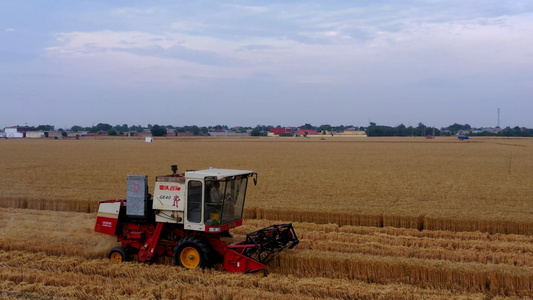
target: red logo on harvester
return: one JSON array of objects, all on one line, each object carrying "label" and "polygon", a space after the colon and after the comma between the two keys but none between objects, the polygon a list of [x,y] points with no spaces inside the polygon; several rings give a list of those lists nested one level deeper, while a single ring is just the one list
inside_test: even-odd
[{"label": "red logo on harvester", "polygon": [[134,183],[132,188],[134,193],[138,193],[140,190],[140,185],[138,183]]},{"label": "red logo on harvester", "polygon": [[182,187],[176,186],[160,185],[159,188],[161,190],[178,191],[180,191]]},{"label": "red logo on harvester", "polygon": [[178,203],[180,200],[179,196],[177,195],[175,195],[173,200],[173,204],[172,206],[178,207]]}]

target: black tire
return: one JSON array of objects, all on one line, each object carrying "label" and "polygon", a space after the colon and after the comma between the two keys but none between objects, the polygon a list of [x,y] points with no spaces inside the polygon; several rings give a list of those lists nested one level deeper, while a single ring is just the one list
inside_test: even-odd
[{"label": "black tire", "polygon": [[211,267],[211,263],[210,256],[212,250],[209,244],[205,240],[200,237],[194,236],[186,236],[179,242],[174,251],[174,263],[185,268],[191,269],[198,268],[207,268]]},{"label": "black tire", "polygon": [[125,248],[121,246],[119,246],[111,249],[108,254],[108,258],[113,261],[119,262],[123,262],[127,261],[127,256]]}]

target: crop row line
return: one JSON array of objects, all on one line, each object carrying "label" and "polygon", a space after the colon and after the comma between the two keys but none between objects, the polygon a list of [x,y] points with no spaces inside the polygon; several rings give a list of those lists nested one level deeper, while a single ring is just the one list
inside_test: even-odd
[{"label": "crop row line", "polygon": [[[493,234],[516,234],[529,236],[533,234],[533,222],[503,220],[497,219],[491,220],[471,218],[467,219],[461,219],[445,217],[437,217],[426,215],[407,215],[351,213],[335,213],[311,211],[287,210],[255,208],[253,207],[244,209],[244,219],[258,219],[281,220],[293,222],[307,222],[319,224],[336,224],[340,226],[361,226],[407,228],[421,230],[436,230],[458,232],[474,232],[478,231]],[[94,213],[98,211],[99,203],[95,202],[67,200],[62,199],[50,200],[0,199],[0,208],[16,208],[75,212]]]},{"label": "crop row line", "polygon": [[[220,299],[236,298],[241,299],[320,299],[412,299],[422,297],[427,299],[453,297],[453,293],[444,289],[432,289],[402,284],[377,284],[360,281],[326,278],[304,278],[274,273],[266,274],[233,274],[211,270],[184,270],[172,266],[131,263],[114,264],[104,260],[88,260],[77,257],[49,256],[43,253],[30,253],[22,251],[5,252],[0,250],[0,295],[28,298],[37,297],[41,299],[54,298],[99,299],[203,299],[207,298]],[[477,293],[463,293],[463,297],[480,298],[484,295]]]}]

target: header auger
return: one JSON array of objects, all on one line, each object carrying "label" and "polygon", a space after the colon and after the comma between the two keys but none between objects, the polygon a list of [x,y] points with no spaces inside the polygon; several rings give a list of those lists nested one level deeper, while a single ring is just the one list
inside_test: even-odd
[{"label": "header auger", "polygon": [[109,259],[116,261],[125,261],[132,255],[136,255],[139,261],[150,261],[159,256],[169,255],[174,257],[175,264],[189,269],[209,267],[222,259],[224,270],[231,272],[251,272],[264,269],[266,263],[272,259],[273,255],[287,249],[291,249],[299,243],[292,224],[272,225],[246,235],[246,240],[229,245],[222,237],[230,237],[229,230],[242,225],[242,219],[248,178],[252,177],[257,185],[257,173],[251,171],[226,169],[209,169],[177,173],[177,165],[172,165],[172,175],[157,176],[153,196],[148,193],[147,175],[128,175],[127,188],[127,199],[101,201],[94,231],[116,236],[121,245],[110,250]]}]

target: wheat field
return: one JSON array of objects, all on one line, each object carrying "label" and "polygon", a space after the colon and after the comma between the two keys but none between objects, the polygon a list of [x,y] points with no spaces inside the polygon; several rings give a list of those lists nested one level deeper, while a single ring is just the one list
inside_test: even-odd
[{"label": "wheat field", "polygon": [[[10,299],[41,297],[52,299],[168,299],[184,298],[247,299],[329,298],[334,299],[471,299],[492,297],[521,298],[533,295],[533,248],[532,139],[483,138],[460,141],[450,138],[425,139],[419,138],[328,138],[324,140],[309,138],[162,138],[146,144],[143,139],[110,139],[48,140],[0,140],[0,232],[1,296]],[[153,189],[155,176],[170,173],[170,164],[178,164],[180,171],[212,167],[254,170],[259,174],[258,186],[249,185],[244,224],[233,232],[236,237],[274,223],[292,222],[301,242],[296,248],[280,255],[269,264],[268,271],[254,274],[228,274],[217,269],[188,271],[174,267],[167,258],[150,265],[136,263],[112,264],[105,258],[107,250],[115,245],[114,238],[92,232],[98,201],[125,197],[127,174],[147,174]]]},{"label": "wheat field", "polygon": [[[173,266],[168,259],[161,259],[152,264],[135,262],[115,263],[103,258],[109,248],[115,245],[113,237],[93,233],[94,214],[40,210],[0,209],[1,222],[0,267],[0,295],[8,299],[30,298],[51,299],[307,299],[483,299],[489,296],[497,298],[520,298],[530,295],[533,272],[531,268],[532,238],[519,235],[490,235],[479,233],[460,233],[406,229],[339,226],[333,224],[293,223],[300,235],[301,243],[297,248],[282,254],[269,264],[268,271],[250,274],[234,274],[221,271],[219,266],[206,270],[186,270]],[[272,220],[248,220],[245,225],[233,231],[235,238],[241,238],[245,233],[271,224]],[[75,229],[64,224],[76,224]]]}]

